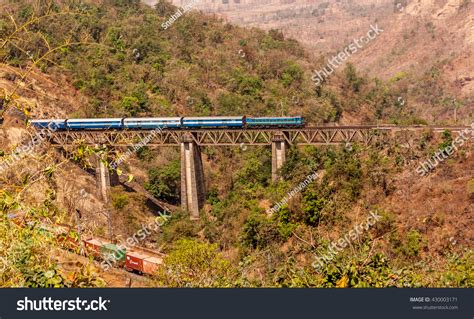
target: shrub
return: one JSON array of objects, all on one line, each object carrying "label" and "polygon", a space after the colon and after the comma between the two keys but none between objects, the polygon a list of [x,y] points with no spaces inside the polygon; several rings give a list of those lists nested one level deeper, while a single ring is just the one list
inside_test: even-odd
[{"label": "shrub", "polygon": [[127,195],[125,194],[112,194],[112,204],[114,208],[118,209],[122,209],[128,205],[129,204],[129,200]]},{"label": "shrub", "polygon": [[246,221],[243,227],[241,238],[241,243],[246,247],[255,248],[264,248],[272,242],[280,240],[280,236],[279,232],[277,228],[272,221],[261,215],[257,213],[253,213]]},{"label": "shrub", "polygon": [[152,153],[149,147],[147,146],[142,146],[144,147],[140,147],[136,152],[138,158],[143,161],[149,161],[152,157]]},{"label": "shrub", "polygon": [[[324,266],[320,272],[320,280],[317,285],[320,287],[331,288],[335,287],[340,288],[365,288],[372,287],[376,288],[389,287],[418,287],[420,284],[420,278],[415,274],[407,269],[400,269],[396,270],[392,268],[387,257],[379,252],[369,258],[364,252],[360,257],[347,259],[341,256],[337,258],[331,263]],[[365,244],[361,249],[365,251],[368,248]]]},{"label": "shrub", "polygon": [[148,97],[146,91],[145,85],[142,83],[137,86],[130,96],[123,96],[121,103],[122,108],[129,114],[133,116],[139,113],[149,111],[148,107],[149,103]]},{"label": "shrub", "polygon": [[443,287],[461,287],[470,288],[474,287],[474,253],[471,249],[462,256],[455,255],[451,257],[448,263],[446,271],[442,275],[441,281]]},{"label": "shrub", "polygon": [[439,149],[443,150],[452,145],[453,141],[452,133],[448,130],[444,130],[442,134],[442,140],[443,140],[441,144],[439,145]]},{"label": "shrub", "polygon": [[249,189],[258,185],[267,185],[271,177],[271,171],[270,158],[267,152],[251,153],[247,152],[245,160],[244,165],[237,173],[237,182],[242,186],[247,189]]},{"label": "shrub", "polygon": [[326,199],[319,197],[316,193],[311,190],[305,192],[303,200],[303,210],[305,218],[305,223],[309,225],[317,225],[321,219],[322,215],[322,211],[326,204]]},{"label": "shrub", "polygon": [[348,63],[345,68],[344,70],[345,78],[347,85],[353,92],[359,92],[361,88],[361,87],[364,83],[364,79],[363,78],[358,76],[357,73],[356,69],[353,64],[349,63]]},{"label": "shrub", "polygon": [[[66,276],[63,270],[59,268],[51,257],[55,255],[57,249],[61,249],[57,246],[55,236],[45,229],[41,227],[41,223],[31,214],[26,214],[29,225],[26,227],[21,227],[5,218],[0,218],[0,255],[5,257],[0,259],[0,287],[36,287],[41,288],[80,287],[97,287],[104,286],[103,280],[96,276],[96,274],[90,270],[86,271],[87,265],[72,276]],[[2,204],[3,199],[0,199],[0,203]]]},{"label": "shrub", "polygon": [[290,237],[297,226],[297,224],[291,222],[291,212],[288,207],[289,206],[285,205],[274,215],[277,223],[278,227],[279,234],[282,239],[286,241]]},{"label": "shrub", "polygon": [[259,77],[238,72],[237,71],[233,79],[235,83],[233,89],[239,93],[243,95],[248,95],[252,96],[257,97],[263,85],[261,80]]},{"label": "shrub", "polygon": [[293,84],[293,83],[300,84],[303,78],[304,72],[301,67],[297,64],[293,62],[289,62],[287,66],[283,71],[283,72],[280,77],[283,84],[288,87],[289,86]]},{"label": "shrub", "polygon": [[245,113],[245,111],[250,104],[250,100],[247,99],[239,94],[231,93],[221,93],[218,98],[218,103],[221,108],[221,113],[225,115],[230,114],[228,115],[234,114]]},{"label": "shrub", "polygon": [[155,9],[157,13],[161,16],[166,17],[175,13],[177,9],[177,7],[172,4],[167,0],[159,0],[155,5]]},{"label": "shrub", "polygon": [[351,150],[343,149],[337,152],[328,152],[328,160],[324,163],[327,170],[328,179],[329,178],[335,181],[334,188],[337,189],[340,194],[344,196],[344,199],[350,203],[358,199],[362,185],[362,164],[360,159],[356,155],[356,149],[355,147]]},{"label": "shrub", "polygon": [[215,188],[211,188],[207,193],[207,202],[211,205],[215,205],[219,203],[220,202],[219,195],[218,197],[219,193],[218,190]]},{"label": "shrub", "polygon": [[377,211],[377,212],[381,217],[381,218],[373,227],[376,236],[379,237],[383,235],[388,233],[392,233],[396,231],[396,227],[395,223],[396,219],[394,215],[385,211]]},{"label": "shrub", "polygon": [[417,231],[415,230],[411,230],[407,235],[405,241],[398,247],[398,251],[410,258],[416,257],[419,255],[420,251],[423,247],[423,243],[421,234]]},{"label": "shrub", "polygon": [[158,168],[154,168],[149,171],[149,181],[145,184],[145,188],[152,193],[155,197],[174,203],[178,203],[180,196],[180,186],[181,188],[180,178],[181,172],[179,159],[171,162],[167,165],[163,167]]},{"label": "shrub", "polygon": [[163,266],[159,268],[156,278],[159,285],[170,287],[225,287],[231,285],[233,274],[233,269],[230,262],[221,255],[216,244],[203,243],[196,240],[186,239],[181,239],[176,244],[173,250],[165,257]]}]

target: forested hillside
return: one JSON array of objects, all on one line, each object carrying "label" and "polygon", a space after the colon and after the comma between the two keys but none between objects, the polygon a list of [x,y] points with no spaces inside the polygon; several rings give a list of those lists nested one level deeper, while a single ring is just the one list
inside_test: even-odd
[{"label": "forested hillside", "polygon": [[[474,30],[472,17],[474,13],[474,6],[472,0],[336,0],[300,0],[288,1],[270,0],[266,1],[250,0],[236,2],[205,0],[194,3],[194,8],[213,13],[237,25],[248,27],[258,27],[268,30],[275,28],[281,30],[285,36],[289,36],[301,42],[311,55],[321,58],[320,65],[315,69],[320,69],[354,40],[362,36],[369,30],[371,25],[377,25],[384,31],[351,56],[348,60],[364,73],[389,81],[392,87],[398,88],[399,97],[422,118],[431,122],[446,123],[456,122],[465,124],[474,119],[474,81],[472,61],[474,53]],[[177,4],[185,4],[186,0],[172,0]],[[145,3],[156,3],[156,0],[149,0]]]},{"label": "forested hillside", "polygon": [[[164,265],[148,285],[185,287],[420,287],[464,287],[473,285],[472,225],[474,192],[473,142],[466,141],[465,145],[427,176],[419,176],[415,170],[419,163],[456,138],[450,131],[441,135],[427,131],[417,135],[401,134],[371,146],[361,145],[291,148],[279,182],[271,182],[271,150],[263,147],[223,147],[202,149],[206,172],[207,202],[199,221],[191,221],[187,212],[178,210],[158,233],[146,239],[146,245],[166,253]],[[178,9],[162,0],[153,8],[132,0],[38,2],[22,0],[3,2],[0,18],[0,80],[2,115],[1,155],[5,161],[30,131],[25,128],[28,118],[241,115],[303,115],[310,124],[335,123],[373,123],[424,124],[426,119],[400,97],[403,87],[398,80],[385,81],[364,77],[350,64],[319,87],[312,80],[312,72],[319,66],[295,40],[287,39],[277,30],[266,31],[237,27],[202,13],[187,12],[165,29],[163,25]],[[26,212],[29,220],[47,219],[52,222],[76,223],[76,211],[80,208],[85,233],[104,235],[111,231],[106,218],[97,212],[108,209],[113,215],[113,236],[124,239],[138,230],[153,214],[144,197],[122,186],[113,187],[110,203],[103,203],[94,196],[78,196],[80,188],[92,194],[90,176],[79,168],[91,169],[86,155],[105,151],[79,146],[68,158],[44,144],[1,175],[1,255],[6,257],[9,272],[1,273],[0,286],[102,286],[104,274],[90,260],[68,277],[60,261],[51,258],[59,248],[31,223],[21,231],[8,218],[8,214]],[[172,148],[155,149],[144,147],[120,169],[156,197],[173,204],[179,203],[180,183],[179,150]],[[317,257],[327,255],[330,245],[366,219],[371,211],[381,215],[380,220],[320,268],[314,267]],[[268,210],[315,172],[318,177],[272,214]],[[111,150],[110,154],[118,156],[121,151]]]},{"label": "forested hillside", "polygon": [[[312,71],[322,66],[309,60],[301,45],[292,40],[286,40],[279,31],[264,32],[257,29],[248,30],[223,23],[215,18],[190,11],[166,30],[161,26],[177,9],[162,0],[155,10],[132,1],[104,1],[104,6],[85,2],[70,5],[65,9],[59,6],[49,9],[59,13],[34,22],[37,33],[23,34],[4,47],[4,59],[9,65],[21,67],[47,52],[49,47],[62,46],[36,64],[46,72],[60,72],[67,75],[76,89],[89,98],[76,115],[97,116],[160,115],[167,116],[176,114],[213,115],[247,114],[258,115],[281,114],[304,114],[312,124],[337,121],[363,123],[380,121],[413,123],[421,121],[418,114],[400,99],[403,88],[393,81],[385,83],[379,80],[364,78],[350,64],[328,84],[316,89],[312,77]],[[39,11],[32,6],[5,5],[16,12],[18,23],[25,22],[34,15],[40,15],[47,8],[44,4]],[[2,32],[5,36],[14,30],[6,15],[5,10]],[[42,114],[37,112],[31,105],[33,115]]]}]

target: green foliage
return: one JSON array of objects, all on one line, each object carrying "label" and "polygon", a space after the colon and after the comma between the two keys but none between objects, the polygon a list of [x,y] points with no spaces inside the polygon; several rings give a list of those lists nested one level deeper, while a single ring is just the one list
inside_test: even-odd
[{"label": "green foliage", "polygon": [[251,189],[256,187],[259,185],[263,186],[267,185],[271,177],[271,167],[270,163],[271,159],[269,155],[267,150],[263,152],[251,152],[249,149],[245,154],[245,159],[243,167],[237,172],[237,183],[246,189]]},{"label": "green foliage", "polygon": [[291,212],[286,204],[274,215],[277,223],[278,230],[281,238],[284,241],[288,240],[291,236],[293,232],[297,227],[298,226],[297,224],[292,222],[291,213]]},{"label": "green foliage", "polygon": [[474,288],[474,253],[472,250],[468,250],[462,256],[456,255],[452,256],[448,262],[446,271],[442,275],[441,281],[443,287],[455,287]]},{"label": "green foliage", "polygon": [[171,3],[170,1],[166,0],[158,0],[158,1],[155,5],[156,12],[161,16],[165,17],[175,13],[177,9],[177,7],[172,4]]},{"label": "green foliage", "polygon": [[322,217],[322,211],[326,205],[327,202],[326,199],[320,197],[314,192],[308,189],[305,193],[303,200],[303,209],[305,222],[309,225],[317,225],[320,221]]},{"label": "green foliage", "polygon": [[347,84],[349,88],[351,88],[353,92],[359,92],[364,81],[363,78],[359,77],[353,64],[349,63],[348,63],[345,68],[344,70],[345,78]]},{"label": "green foliage", "polygon": [[259,77],[245,74],[241,72],[236,72],[234,77],[232,83],[234,83],[231,88],[235,91],[243,95],[249,95],[254,97],[258,97],[259,93],[262,88],[262,82]]},{"label": "green foliage", "polygon": [[218,191],[216,188],[211,188],[213,189],[208,190],[207,195],[207,200],[209,204],[214,205],[218,204],[220,201]]},{"label": "green foliage", "polygon": [[145,188],[152,193],[155,197],[174,203],[178,203],[180,194],[180,176],[181,172],[180,167],[180,160],[175,160],[164,166],[159,168],[154,168],[149,171],[149,181],[145,184]]},{"label": "green foliage", "polygon": [[122,7],[136,7],[139,5],[140,1],[138,0],[108,0],[113,6]]},{"label": "green foliage", "polygon": [[281,239],[280,234],[278,229],[273,222],[269,219],[262,215],[257,213],[253,213],[253,214],[249,216],[244,224],[243,229],[241,235],[241,242],[244,247],[248,247],[256,249],[260,249],[264,248],[268,245],[273,242],[279,241]]},{"label": "green foliage", "polygon": [[318,286],[328,288],[367,288],[372,287],[376,288],[389,287],[416,287],[420,286],[421,278],[414,273],[407,269],[393,269],[390,265],[388,258],[382,254],[378,253],[368,258],[362,259],[368,249],[367,245],[362,249],[366,252],[359,258],[348,259],[344,257],[338,258],[333,263],[325,264],[320,273],[319,278]]},{"label": "green foliage", "polygon": [[143,113],[149,111],[148,106],[149,103],[145,85],[146,84],[142,83],[136,87],[130,96],[125,96],[122,98],[121,105],[123,107],[127,114],[134,116],[138,114]]},{"label": "green foliage", "polygon": [[373,227],[376,236],[379,237],[384,235],[388,233],[389,234],[395,234],[396,230],[396,226],[395,223],[396,219],[395,215],[390,213],[383,210],[377,210],[377,214],[381,216],[381,217]]},{"label": "green foliage", "polygon": [[149,161],[151,160],[153,156],[152,152],[149,147],[145,145],[137,150],[136,153],[138,158],[143,161]]},{"label": "green foliage", "polygon": [[236,114],[240,114],[251,105],[251,99],[244,97],[239,94],[231,93],[221,93],[218,98],[218,103],[222,114],[227,115]]},{"label": "green foliage", "polygon": [[230,262],[219,252],[217,244],[210,244],[188,239],[182,239],[177,241],[174,248],[164,259],[164,266],[160,267],[156,275],[156,279],[160,286],[171,287],[226,287],[231,285],[231,281],[234,271]]},{"label": "green foliage", "polygon": [[46,271],[39,266],[36,266],[32,269],[28,269],[24,275],[25,277],[25,287],[30,288],[57,288],[66,287],[66,281],[64,277],[59,272],[55,267],[51,267],[51,268],[46,270]]},{"label": "green foliage", "polygon": [[452,133],[448,130],[444,130],[442,134],[442,142],[439,146],[440,151],[441,150],[445,150],[448,147],[452,145],[453,141]]},{"label": "green foliage", "polygon": [[287,87],[293,84],[300,84],[303,78],[304,72],[302,68],[296,63],[292,61],[290,61],[287,66],[283,71],[281,75],[281,80],[283,84]]},{"label": "green foliage", "polygon": [[97,276],[95,272],[87,266],[81,268],[73,276],[69,276],[55,264],[54,258],[57,254],[58,247],[54,236],[36,220],[33,214],[27,216],[30,222],[29,226],[19,226],[13,223],[3,213],[0,218],[0,256],[0,267],[2,270],[0,273],[0,287],[20,287],[49,288],[72,287],[100,287],[104,286],[103,280]]},{"label": "green foliage", "polygon": [[20,204],[18,202],[13,196],[13,195],[8,192],[4,190],[0,191],[0,208],[1,212],[6,213],[12,210],[14,210],[20,208]]},{"label": "green foliage", "polygon": [[409,258],[411,258],[418,257],[422,248],[424,247],[422,236],[419,232],[415,230],[412,230],[407,233],[406,238],[405,240],[400,242],[398,245],[397,250],[404,255]]},{"label": "green foliage", "polygon": [[129,199],[127,195],[125,194],[121,194],[113,193],[111,197],[112,197],[112,204],[114,208],[118,209],[122,209],[126,207],[129,203]]},{"label": "green foliage", "polygon": [[349,202],[355,201],[360,195],[362,172],[362,162],[356,155],[357,149],[354,145],[353,148],[349,150],[345,148],[337,152],[331,151],[328,152],[327,160],[325,161],[324,165],[327,170],[327,176],[335,182],[333,186],[343,196],[342,200]]},{"label": "green foliage", "polygon": [[[74,115],[94,117],[110,116],[240,115],[302,114],[312,124],[338,122],[344,113],[350,113],[348,118],[387,121],[403,124],[427,124],[411,105],[443,106],[442,114],[452,107],[452,98],[443,91],[443,64],[437,63],[419,78],[409,73],[398,73],[388,82],[364,77],[349,63],[343,71],[315,88],[304,51],[295,41],[285,39],[281,31],[244,30],[197,12],[188,12],[163,33],[162,23],[178,10],[166,0],[159,0],[154,10],[135,0],[107,0],[100,3],[60,2],[61,8],[80,9],[81,14],[61,15],[36,22],[15,36],[22,50],[10,44],[3,48],[2,63],[25,69],[32,63],[26,52],[31,51],[36,58],[49,49],[39,35],[44,35],[53,45],[62,44],[65,39],[87,39],[88,44],[64,48],[38,66],[39,71],[59,73],[66,69],[68,79],[91,103]],[[212,207],[204,210],[201,222],[190,221],[187,212],[177,211],[157,239],[165,244],[175,244],[157,278],[158,284],[174,287],[213,287],[246,284],[250,286],[318,287],[411,287],[425,284],[416,273],[423,268],[395,268],[392,261],[380,252],[388,247],[369,247],[364,243],[360,251],[347,250],[317,273],[305,263],[313,256],[314,242],[320,243],[316,229],[340,231],[350,215],[348,211],[367,204],[389,193],[391,156],[375,156],[364,148],[355,145],[350,149],[328,147],[304,151],[291,149],[281,172],[285,180],[271,184],[271,157],[268,151],[248,149],[244,152],[220,153],[214,149],[206,152],[213,161],[229,161],[220,175],[223,181],[218,188],[209,192],[208,202]],[[20,229],[2,217],[0,231],[0,256],[7,256],[8,268],[0,276],[1,286],[68,287],[101,286],[101,280],[84,268],[71,279],[66,277],[48,254],[57,248],[48,234],[33,227]],[[404,239],[397,231],[393,214],[382,213],[382,218],[367,235],[381,237],[377,243],[390,239],[393,246],[388,248],[391,258],[397,253],[405,257],[395,261],[403,265],[411,264],[413,258],[423,262],[421,254],[424,244],[420,233],[411,230]],[[180,192],[180,169],[178,160],[162,167],[150,170],[146,188],[158,198],[178,204]],[[472,261],[466,257],[453,260],[434,285],[472,286]],[[294,200],[271,216],[262,213],[270,201],[277,202],[306,176],[321,170],[321,179],[310,184],[301,194],[302,200]],[[240,264],[259,275],[243,274],[236,282],[234,270],[215,245],[199,242],[203,237],[223,246],[228,252],[239,248]],[[10,1],[12,15],[22,22],[41,13],[27,1]],[[30,217],[50,217],[57,213],[55,193],[49,192],[37,209],[29,211]],[[24,209],[15,191],[0,191],[0,210],[4,213]],[[93,154],[106,155],[107,149],[94,150],[80,143],[72,159],[89,168],[88,158]],[[7,14],[0,14],[0,39],[9,35],[14,28]],[[127,207],[129,200],[125,194],[114,193],[112,205],[119,210]],[[41,171],[50,183],[58,168],[54,164]],[[137,154],[145,162],[153,157],[145,146]],[[19,184],[23,187],[31,182],[32,176],[25,174]],[[452,136],[445,134],[442,147],[452,143]],[[468,193],[474,198],[473,181],[468,184]],[[456,108],[469,103],[453,102]],[[404,157],[397,153],[399,166]]]},{"label": "green foliage", "polygon": [[287,153],[286,160],[279,173],[285,180],[295,179],[298,178],[304,180],[309,173],[308,167],[312,164],[307,162],[307,157],[300,151],[298,147],[291,147]]},{"label": "green foliage", "polygon": [[159,237],[159,240],[168,243],[172,243],[180,239],[185,238],[192,238],[197,237],[201,225],[195,221],[190,220],[188,212],[182,210],[173,213],[171,219],[168,219],[166,224],[162,226],[162,233]]}]

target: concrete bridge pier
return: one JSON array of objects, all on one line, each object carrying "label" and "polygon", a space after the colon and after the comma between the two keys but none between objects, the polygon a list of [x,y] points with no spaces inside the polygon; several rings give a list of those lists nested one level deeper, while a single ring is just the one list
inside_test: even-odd
[{"label": "concrete bridge pier", "polygon": [[[119,185],[119,177],[116,171],[110,172],[107,166],[104,162],[103,158],[100,157],[100,155],[94,155],[95,161],[95,172],[97,188],[97,194],[105,203],[109,203],[110,187],[113,186]],[[95,147],[97,149],[99,148],[99,144],[96,144]],[[107,158],[108,162],[110,163],[112,159]]]},{"label": "concrete bridge pier", "polygon": [[111,183],[110,182],[110,174],[108,169],[103,161],[97,156],[96,157],[96,163],[95,168],[96,172],[95,173],[97,185],[97,190],[99,198],[101,198],[104,202],[108,203]]},{"label": "concrete bridge pier", "polygon": [[281,178],[278,173],[279,169],[282,167],[286,160],[286,151],[288,146],[283,134],[275,134],[272,139],[272,181],[277,181]]},{"label": "concrete bridge pier", "polygon": [[199,219],[199,211],[204,206],[206,194],[204,179],[204,174],[200,149],[189,134],[183,136],[181,144],[181,204],[182,208],[187,209],[190,213],[190,217],[193,221]]}]

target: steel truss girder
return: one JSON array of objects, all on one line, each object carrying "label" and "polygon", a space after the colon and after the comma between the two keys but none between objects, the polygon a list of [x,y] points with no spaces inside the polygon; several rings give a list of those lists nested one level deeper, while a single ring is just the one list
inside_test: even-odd
[{"label": "steel truss girder", "polygon": [[232,129],[226,130],[179,130],[147,131],[133,130],[121,131],[117,130],[111,131],[58,131],[51,135],[51,142],[56,145],[61,146],[82,144],[91,145],[128,146],[141,143],[151,146],[178,146],[184,139],[193,141],[200,146],[213,146],[256,145],[271,145],[274,138],[282,138],[290,145],[296,144],[301,145],[327,145],[349,143],[370,143],[373,139],[381,134],[382,130],[370,128],[336,128],[313,128],[291,129],[263,129],[241,130]]},{"label": "steel truss girder", "polygon": [[283,139],[290,145],[327,145],[353,143],[369,144],[388,133],[404,131],[424,130],[428,129],[437,132],[448,129],[459,133],[469,127],[430,127],[362,126],[329,126],[327,127],[310,127],[290,129],[212,129],[190,130],[167,130],[157,131],[135,130],[79,131],[57,131],[51,134],[51,143],[61,147],[80,144],[93,145],[107,145],[117,147],[125,147],[141,143],[151,146],[178,146],[183,140],[195,142],[198,146],[208,146],[259,145],[271,145],[274,138]]}]

